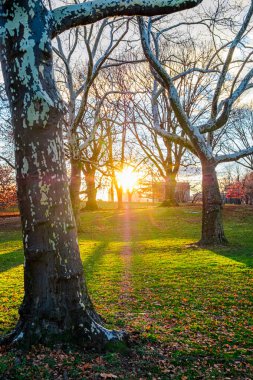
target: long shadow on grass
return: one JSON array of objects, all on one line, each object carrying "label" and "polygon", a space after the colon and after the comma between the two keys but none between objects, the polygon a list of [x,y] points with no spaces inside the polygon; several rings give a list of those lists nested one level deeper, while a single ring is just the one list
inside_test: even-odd
[{"label": "long shadow on grass", "polygon": [[2,243],[6,244],[7,242],[11,244],[15,244],[17,247],[17,244],[21,246],[22,248],[22,236],[18,231],[18,233],[11,231],[13,232],[5,231],[0,231],[0,241],[1,245]]},{"label": "long shadow on grass", "polygon": [[99,211],[95,213],[88,212],[85,215],[81,214],[81,229],[80,238],[83,240],[106,241],[121,241],[122,237],[122,223],[124,212],[119,212],[115,210],[115,211],[109,214],[104,211]]},{"label": "long shadow on grass", "polygon": [[90,254],[87,258],[82,261],[83,262],[84,272],[90,276],[91,276],[95,269],[95,268],[99,263],[101,261],[106,249],[108,246],[108,242],[101,242],[96,245],[95,248]]},{"label": "long shadow on grass", "polygon": [[216,249],[212,249],[211,251],[216,254],[230,259],[232,260],[243,264],[252,269],[253,265],[253,246],[252,249],[247,248],[238,246],[237,248],[235,247]]},{"label": "long shadow on grass", "polygon": [[16,250],[14,251],[8,252],[0,255],[0,273],[4,272],[8,270],[18,266],[24,263],[24,259],[23,252],[20,250]]},{"label": "long shadow on grass", "polygon": [[168,233],[167,240],[163,238],[146,240],[140,243],[140,252],[145,253],[151,251],[156,255],[168,253],[168,260],[171,260],[170,255],[186,255],[190,254],[194,255],[200,253],[205,255],[212,254],[224,257],[239,263],[243,264],[249,268],[253,268],[253,240],[251,244],[234,245],[232,241],[231,244],[225,247],[216,247],[196,248],[190,245],[191,241],[187,244],[187,237],[183,236],[177,238],[173,240]]},{"label": "long shadow on grass", "polygon": [[[0,273],[4,272],[8,270],[23,264],[24,262],[24,258],[22,250],[14,250],[0,255]],[[102,242],[98,244],[97,244],[93,252],[87,258],[83,260],[83,264],[85,272],[89,274],[89,275],[93,273],[95,267],[101,260],[108,244],[107,242]]]}]

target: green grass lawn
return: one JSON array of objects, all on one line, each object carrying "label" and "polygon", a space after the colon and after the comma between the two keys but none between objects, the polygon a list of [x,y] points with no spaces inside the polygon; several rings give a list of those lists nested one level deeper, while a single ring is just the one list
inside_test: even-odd
[{"label": "green grass lawn", "polygon": [[[198,206],[175,208],[142,208],[119,211],[111,209],[95,212],[82,213],[82,231],[79,235],[80,249],[89,290],[98,311],[105,319],[109,327],[128,330],[132,344],[127,351],[101,354],[77,352],[57,349],[51,350],[37,346],[28,355],[0,350],[0,379],[101,379],[105,378],[136,379],[253,379],[253,310],[252,306],[253,266],[253,208],[229,206],[225,209],[225,231],[231,245],[222,248],[200,249],[191,245],[200,237],[201,211]],[[12,329],[18,316],[17,310],[22,298],[22,246],[20,232],[8,230],[0,234],[0,333],[6,333]]]}]

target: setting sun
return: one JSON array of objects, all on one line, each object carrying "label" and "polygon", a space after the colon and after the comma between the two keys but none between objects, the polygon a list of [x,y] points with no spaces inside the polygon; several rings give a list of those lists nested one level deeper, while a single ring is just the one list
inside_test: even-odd
[{"label": "setting sun", "polygon": [[138,176],[136,172],[130,167],[125,167],[121,172],[117,173],[116,177],[117,179],[118,185],[122,187],[123,189],[123,191],[132,191],[137,184],[138,180]]}]

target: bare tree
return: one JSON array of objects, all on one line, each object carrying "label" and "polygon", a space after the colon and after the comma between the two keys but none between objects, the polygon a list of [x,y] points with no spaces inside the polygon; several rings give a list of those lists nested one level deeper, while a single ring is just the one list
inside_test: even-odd
[{"label": "bare tree", "polygon": [[[118,210],[123,208],[123,187],[119,180],[119,174],[123,172],[126,167],[130,166],[134,169],[135,165],[138,166],[137,162],[140,158],[136,151],[133,154],[132,143],[130,139],[129,127],[132,122],[131,116],[133,112],[133,97],[139,92],[131,91],[130,81],[127,80],[127,71],[124,65],[129,64],[133,60],[122,60],[120,64],[115,64],[115,67],[104,73],[105,80],[114,88],[114,98],[108,98],[108,102],[106,104],[106,110],[102,122],[106,131],[106,141],[108,149],[107,160],[107,174],[111,179],[111,199],[114,199],[114,189],[116,190],[118,206]],[[131,198],[131,191],[128,191],[128,197]]]},{"label": "bare tree", "polygon": [[69,29],[77,26],[90,24],[107,17],[138,14],[151,16],[162,13],[170,13],[195,6],[202,1],[190,0],[183,0],[147,2],[143,0],[125,2],[97,0],[80,4],[68,5],[51,10],[47,9],[42,0],[20,0],[6,1],[2,0],[0,4],[1,36],[1,55],[3,74],[14,126],[18,196],[22,223],[25,258],[24,276],[25,280],[25,296],[19,312],[20,316],[17,326],[5,341],[9,343],[18,343],[29,346],[38,342],[43,343],[67,340],[82,345],[104,346],[108,341],[123,339],[124,333],[106,330],[101,324],[101,320],[95,311],[87,292],[78,248],[76,227],[71,206],[67,175],[66,171],[62,133],[63,107],[53,75],[52,46],[51,40]]},{"label": "bare tree", "polygon": [[[203,178],[202,183],[203,210],[202,225],[202,235],[199,244],[203,245],[228,243],[223,230],[222,213],[222,202],[215,169],[218,164],[237,160],[253,153],[253,147],[228,154],[220,154],[215,150],[216,144],[213,146],[215,134],[222,130],[228,121],[232,109],[236,102],[245,92],[253,87],[252,81],[253,71],[247,63],[251,60],[252,52],[248,52],[248,46],[245,47],[246,52],[242,59],[237,60],[235,53],[237,48],[242,48],[243,39],[250,29],[253,9],[252,1],[241,26],[235,30],[231,40],[224,42],[218,47],[215,40],[213,54],[203,67],[190,66],[188,70],[172,76],[159,59],[159,38],[161,31],[156,33],[152,31],[152,19],[146,24],[142,18],[138,18],[143,49],[156,77],[166,91],[172,109],[181,127],[185,133],[185,138],[168,133],[161,128],[156,127],[157,132],[171,140],[187,148],[201,160]],[[184,108],[175,84],[180,77],[185,77],[193,72],[198,76],[205,76],[213,75],[212,85],[209,89],[209,94],[206,100],[210,105],[208,115],[206,111],[201,119],[194,120]],[[151,42],[155,45],[155,50],[153,51]]]},{"label": "bare tree", "polygon": [[[117,206],[118,210],[123,209],[123,189],[122,185],[118,180],[118,173],[122,172],[126,164],[127,160],[127,126],[126,120],[119,120],[119,113],[115,108],[119,107],[119,103],[117,102],[113,104],[110,116],[115,116],[109,120],[104,121],[107,134],[107,144],[108,148],[107,165],[107,176],[109,175],[111,178],[111,198],[114,199],[114,187],[117,195]],[[123,98],[123,103],[125,103],[124,96]],[[117,115],[117,118],[114,117]]]},{"label": "bare tree", "polygon": [[85,126],[82,130],[83,141],[88,141],[93,134],[93,137],[90,142],[86,147],[82,147],[80,158],[79,158],[82,171],[85,179],[86,189],[85,191],[87,199],[86,203],[85,210],[90,211],[98,210],[97,197],[97,192],[98,186],[96,182],[97,173],[102,171],[102,169],[105,164],[106,146],[105,141],[106,137],[106,133],[103,120],[106,116],[103,109],[106,102],[106,97],[111,93],[107,93],[101,98],[98,93],[97,88],[92,93],[93,103],[95,104],[89,106],[89,108],[94,108],[94,112],[98,116],[93,119],[96,123],[89,125],[88,120],[85,124]]},{"label": "bare tree", "polygon": [[[163,89],[159,88],[156,80],[147,80],[149,75],[145,66],[142,65],[137,74],[140,85],[146,89],[146,96],[142,96],[141,99],[137,99],[134,104],[135,116],[132,130],[136,138],[144,153],[148,158],[156,167],[161,177],[165,182],[165,190],[164,199],[162,206],[174,206],[178,204],[176,198],[175,192],[176,188],[176,179],[181,166],[189,166],[192,162],[191,157],[183,145],[178,144],[173,141],[163,136],[159,136],[157,130],[161,129],[170,134],[176,135],[182,138],[185,137],[185,133],[181,128],[174,114],[167,97]],[[194,79],[192,75],[188,80],[187,85],[184,78],[178,81],[177,87],[180,97],[185,97],[184,107],[189,114],[193,113],[197,103],[197,99],[202,96],[201,92],[195,82],[193,87],[195,91],[191,91],[191,97],[184,94],[189,91],[189,82]],[[177,55],[178,61],[173,69],[179,70],[187,65],[188,61],[184,58],[181,62],[181,66],[179,68],[180,57],[180,53]],[[196,102],[192,102],[192,97],[196,98]],[[193,57],[188,57],[192,61]]]},{"label": "bare tree", "polygon": [[[113,20],[105,19],[96,25],[85,26],[69,33],[66,41],[62,40],[60,36],[56,36],[57,46],[54,51],[59,58],[60,64],[58,67],[59,86],[65,96],[67,91],[67,111],[65,119],[66,133],[68,140],[67,148],[71,166],[70,193],[73,210],[77,226],[79,226],[80,220],[80,201],[81,173],[84,172],[87,189],[88,201],[87,206],[88,210],[97,209],[95,186],[95,166],[89,163],[98,157],[98,145],[92,142],[97,135],[95,131],[98,127],[90,110],[94,107],[89,100],[91,89],[98,77],[101,70],[105,67],[110,67],[110,63],[108,59],[127,34],[129,21],[123,19]],[[83,68],[80,64],[76,64],[77,55],[81,48],[84,56],[87,58]],[[93,144],[94,156],[90,158],[90,151],[89,147],[91,143]],[[95,102],[99,108],[101,102]],[[89,156],[88,161],[84,158]],[[92,114],[96,114],[96,109]]]}]

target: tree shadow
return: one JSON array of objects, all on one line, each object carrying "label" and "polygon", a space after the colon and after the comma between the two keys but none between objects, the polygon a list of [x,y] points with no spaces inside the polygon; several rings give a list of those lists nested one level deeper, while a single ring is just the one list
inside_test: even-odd
[{"label": "tree shadow", "polygon": [[[169,237],[162,237],[160,236],[154,239],[151,238],[140,241],[136,240],[135,243],[140,257],[141,256],[151,252],[154,255],[159,256],[164,254],[168,254],[168,261],[174,262],[175,256],[185,256],[186,258],[193,254],[201,263],[203,257],[203,265],[210,265],[205,261],[208,256],[211,264],[215,258],[215,256],[225,258],[244,265],[248,268],[253,268],[253,240],[251,244],[246,243],[238,244],[232,243],[226,246],[209,246],[201,247],[196,244],[192,243],[192,240],[178,237],[174,240]],[[226,265],[225,262],[221,262],[220,265]],[[229,265],[229,261],[227,261],[227,265]]]},{"label": "tree shadow", "polygon": [[102,242],[104,241],[97,243],[95,247],[88,257],[84,259],[82,259],[83,266],[85,274],[89,274],[90,277],[95,270],[95,268],[99,263],[102,259],[103,255],[104,255],[109,243],[107,242]]},{"label": "tree shadow", "polygon": [[220,247],[214,247],[210,249],[212,252],[216,254],[227,258],[237,262],[241,263],[250,268],[253,268],[253,246],[252,248],[243,246],[244,245],[236,245],[238,246],[232,245],[234,246]]},{"label": "tree shadow", "polygon": [[[16,250],[0,254],[0,273],[2,273],[23,264],[24,262],[24,258],[23,251],[19,249],[17,250]],[[86,272],[91,273],[93,272],[95,267],[101,260],[104,253],[108,244],[108,242],[101,242],[96,245],[94,250],[92,251],[88,257],[82,260],[85,273]]]},{"label": "tree shadow", "polygon": [[16,250],[4,253],[0,255],[0,273],[7,271],[24,263],[24,258],[23,251],[19,249],[20,250]]}]

